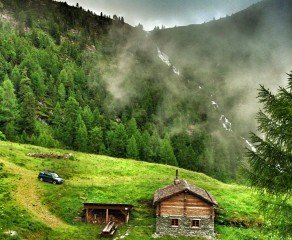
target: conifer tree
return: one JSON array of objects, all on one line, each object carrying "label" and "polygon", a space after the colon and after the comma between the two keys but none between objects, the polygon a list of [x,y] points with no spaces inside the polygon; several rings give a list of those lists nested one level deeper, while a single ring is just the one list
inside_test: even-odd
[{"label": "conifer tree", "polygon": [[151,151],[149,156],[149,160],[153,162],[159,162],[159,156],[161,145],[161,139],[157,131],[154,131],[152,135],[151,134],[150,143],[149,141]]},{"label": "conifer tree", "polygon": [[141,138],[142,142],[140,152],[140,158],[145,161],[151,161],[151,159],[150,159],[153,154],[153,152],[151,146],[151,137],[148,131],[146,130],[145,130],[142,135]]},{"label": "conifer tree", "polygon": [[70,146],[74,146],[74,141],[75,135],[77,128],[77,118],[79,114],[80,110],[79,104],[73,96],[70,96],[65,105],[64,116],[64,122],[65,122],[63,134],[63,141],[66,145]]},{"label": "conifer tree", "polygon": [[127,153],[127,157],[130,158],[137,159],[139,155],[138,147],[137,144],[136,140],[134,136],[132,136],[128,141],[127,148],[126,146]]},{"label": "conifer tree", "polygon": [[255,147],[255,151],[249,150],[249,156],[251,167],[250,178],[253,185],[266,191],[271,194],[281,194],[290,195],[292,192],[292,140],[292,73],[289,76],[289,84],[287,89],[281,87],[276,95],[273,94],[263,86],[260,87],[258,98],[263,105],[263,110],[260,110],[257,116],[258,126],[259,131],[264,134],[264,138],[260,137],[253,133],[251,137],[253,143]]},{"label": "conifer tree", "polygon": [[268,219],[272,229],[279,233],[278,239],[289,239],[292,235],[291,223],[292,215],[291,199],[292,187],[292,98],[292,72],[289,76],[287,88],[280,87],[277,93],[273,94],[263,86],[260,87],[258,96],[259,100],[263,105],[263,109],[257,114],[258,130],[262,133],[263,138],[252,132],[251,139],[254,147],[248,151],[250,166],[249,177],[253,186],[257,188],[261,193],[262,203],[265,210],[265,214]]},{"label": "conifer tree", "polygon": [[80,114],[79,114],[77,118],[77,128],[75,142],[75,146],[77,150],[82,151],[87,151],[88,149],[88,134],[86,126]]},{"label": "conifer tree", "polygon": [[138,130],[137,127],[137,123],[135,119],[136,118],[131,118],[127,124],[127,133],[129,137],[130,137],[136,134]]},{"label": "conifer tree", "polygon": [[94,116],[91,110],[87,105],[82,111],[82,118],[87,128],[87,129],[91,129],[93,128]]},{"label": "conifer tree", "polygon": [[111,122],[111,127],[110,132],[109,130],[107,134],[108,148],[109,152],[112,156],[121,157],[126,157],[126,151],[127,139],[128,139],[125,127],[124,126],[122,123]]},{"label": "conifer tree", "polygon": [[44,83],[44,74],[41,68],[39,66],[38,69],[35,71],[31,73],[31,79],[34,91],[36,94],[38,98],[43,98],[45,94],[46,90],[46,87]]},{"label": "conifer tree", "polygon": [[96,126],[89,132],[89,144],[90,151],[94,152],[95,153],[104,153],[105,151],[105,147],[103,141],[103,133],[101,128]]},{"label": "conifer tree", "polygon": [[3,131],[8,139],[13,140],[16,134],[17,122],[19,119],[19,108],[13,84],[7,76],[6,76],[2,84],[0,92],[0,125]]},{"label": "conifer tree", "polygon": [[63,83],[61,82],[58,87],[58,101],[63,105],[65,103],[66,95],[66,90]]},{"label": "conifer tree", "polygon": [[65,125],[64,126],[63,112],[61,108],[61,106],[59,102],[57,102],[57,103],[53,110],[52,121],[54,135],[56,139],[61,140],[63,135],[62,134],[63,130]]},{"label": "conifer tree", "polygon": [[18,66],[15,66],[12,71],[11,75],[11,79],[13,83],[16,90],[17,92],[19,89],[20,82],[22,78],[19,68],[18,67]]},{"label": "conifer tree", "polygon": [[165,137],[162,141],[161,147],[160,150],[160,162],[165,164],[170,165],[176,166],[178,165],[177,162],[171,143],[168,137]]},{"label": "conifer tree", "polygon": [[6,137],[5,134],[0,131],[0,141],[6,141]]},{"label": "conifer tree", "polygon": [[179,166],[186,169],[194,170],[198,171],[197,166],[196,159],[197,161],[196,155],[192,147],[193,146],[188,146],[184,145],[179,149],[177,158],[178,160]]},{"label": "conifer tree", "polygon": [[20,85],[20,97],[21,101],[20,110],[20,118],[21,116],[20,123],[20,127],[23,133],[24,131],[25,135],[31,135],[34,133],[35,129],[35,122],[37,117],[36,110],[36,102],[34,94],[31,88],[31,83],[30,79],[26,77],[21,80]]}]

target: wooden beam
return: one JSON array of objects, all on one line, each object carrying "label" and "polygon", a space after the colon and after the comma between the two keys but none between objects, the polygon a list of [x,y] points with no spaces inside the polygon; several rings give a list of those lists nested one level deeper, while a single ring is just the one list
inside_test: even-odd
[{"label": "wooden beam", "polygon": [[109,221],[109,209],[106,209],[106,225]]},{"label": "wooden beam", "polygon": [[128,211],[126,218],[126,223],[128,223],[129,219],[129,213]]},{"label": "wooden beam", "polygon": [[184,206],[183,215],[186,216],[186,207],[187,201],[186,203],[187,197],[186,192],[184,192]]},{"label": "wooden beam", "polygon": [[88,222],[88,209],[86,209],[86,222]]}]

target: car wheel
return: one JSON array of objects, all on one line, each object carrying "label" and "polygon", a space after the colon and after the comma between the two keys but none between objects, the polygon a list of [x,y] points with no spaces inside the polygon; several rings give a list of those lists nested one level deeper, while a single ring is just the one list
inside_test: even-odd
[{"label": "car wheel", "polygon": [[43,178],[38,179],[41,181],[43,181]]},{"label": "car wheel", "polygon": [[58,182],[54,181],[53,180],[53,184],[56,184]]}]

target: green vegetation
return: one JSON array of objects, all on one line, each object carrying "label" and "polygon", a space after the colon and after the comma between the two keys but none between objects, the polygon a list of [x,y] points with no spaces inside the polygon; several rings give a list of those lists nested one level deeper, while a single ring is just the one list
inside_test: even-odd
[{"label": "green vegetation", "polygon": [[3,6],[0,22],[0,108],[1,114],[0,123],[1,139],[50,147],[57,147],[93,153],[100,153],[118,157],[129,157],[150,162],[164,163],[169,165],[180,166],[193,171],[201,171],[222,181],[232,181],[239,178],[238,169],[243,158],[243,149],[241,140],[233,133],[223,133],[224,129],[218,130],[218,112],[214,112],[207,97],[208,93],[198,89],[194,81],[189,81],[184,75],[181,79],[157,57],[156,43],[146,38],[141,26],[134,28],[126,24],[123,18],[115,16],[111,18],[103,14],[97,15],[78,6],[73,7],[66,4],[49,0],[2,0]]},{"label": "green vegetation", "polygon": [[258,130],[266,137],[262,138],[253,133],[251,137],[253,143],[255,147],[255,151],[249,151],[249,160],[251,168],[249,172],[249,177],[253,186],[257,188],[264,196],[262,200],[263,206],[267,209],[266,214],[270,219],[271,226],[278,231],[281,236],[286,237],[292,237],[291,218],[292,220],[292,208],[291,204],[292,197],[291,193],[292,185],[292,170],[291,166],[292,154],[292,92],[292,74],[289,74],[288,84],[288,88],[280,88],[277,94],[273,94],[263,86],[261,86],[258,97],[263,106],[263,110],[259,111],[257,118],[259,125]]},{"label": "green vegetation", "polygon": [[[129,225],[120,228],[117,234],[121,236],[128,231],[130,235],[125,239],[150,239],[155,230],[155,217],[152,204],[152,200],[155,190],[169,184],[173,181],[175,173],[175,167],[124,159],[120,159],[104,156],[74,152],[74,159],[70,160],[32,158],[26,155],[31,152],[66,152],[62,150],[47,149],[30,145],[25,145],[8,142],[0,142],[1,184],[0,204],[1,216],[0,224],[1,228],[0,235],[2,239],[11,239],[3,233],[8,230],[17,231],[19,239],[96,239],[101,227],[79,222],[74,219],[80,215],[83,202],[129,203],[135,206],[130,219]],[[265,239],[259,232],[259,228],[263,223],[261,215],[257,210],[257,197],[251,190],[243,186],[232,184],[224,184],[201,173],[197,173],[181,169],[179,173],[181,178],[185,178],[190,182],[211,192],[220,204],[217,215],[216,224],[216,230],[219,239]],[[55,185],[37,181],[38,172],[45,169],[55,170],[60,176],[64,177],[66,182],[62,185]],[[44,211],[49,208],[49,212]],[[162,239],[170,239],[166,237]]]},{"label": "green vegetation", "polygon": [[[216,229],[219,239],[266,239],[259,230],[264,226],[271,227],[271,220],[264,221],[258,208],[260,202],[276,203],[263,211],[273,214],[278,207],[289,213],[279,220],[278,233],[291,227],[291,205],[289,201],[279,205],[278,199],[260,198],[247,187],[224,183],[243,179],[240,167],[245,159],[242,137],[253,127],[247,109],[237,107],[249,96],[250,80],[254,86],[253,75],[260,79],[259,70],[271,77],[284,67],[279,59],[288,59],[291,51],[290,42],[286,40],[290,33],[292,5],[288,0],[266,0],[230,17],[196,26],[179,27],[172,29],[156,29],[146,37],[141,24],[134,28],[127,24],[123,17],[100,15],[84,10],[78,4],[75,8],[66,3],[49,0],[0,0],[0,141],[0,167],[0,239],[95,239],[101,228],[76,221],[84,201],[111,202],[123,202],[135,205],[130,224],[120,229],[119,236],[129,233],[128,239],[150,239],[154,231],[155,219],[151,203],[154,190],[172,182],[175,167],[181,167],[180,176],[195,184],[210,191],[220,203],[216,221]],[[272,191],[290,191],[291,179],[290,171],[284,171],[278,176],[263,168],[264,172],[260,177],[265,180],[256,185]],[[290,95],[283,88],[279,96],[283,102],[276,109],[276,118],[272,117],[273,129],[262,124],[260,129],[272,134],[278,134],[278,119],[290,117]],[[72,160],[59,160],[30,158],[25,154],[36,151],[65,151],[64,149],[77,150]],[[38,172],[45,169],[54,170],[67,180],[62,186],[39,183],[36,179]],[[172,66],[166,66],[157,55],[157,45],[162,46],[180,71],[180,75],[174,74]],[[225,131],[218,120],[224,112],[232,122],[232,131]],[[288,143],[284,144],[285,151],[290,149],[290,129],[284,127],[288,134]],[[18,236],[7,236],[9,230],[17,231]],[[265,165],[256,163],[251,166],[261,170]],[[267,238],[276,239],[280,237],[270,232]],[[263,98],[274,97],[262,90]],[[272,151],[263,148],[262,154],[267,155]],[[212,106],[213,99],[217,101],[220,108]],[[50,150],[41,147],[59,148],[64,150]],[[268,113],[274,114],[274,109],[267,107]],[[267,122],[266,116],[261,115],[261,121]],[[279,166],[271,158],[274,169]],[[284,159],[289,162],[291,157],[285,155]],[[138,160],[120,159],[116,158],[133,158]],[[275,18],[269,19],[271,11]],[[90,153],[113,156],[91,155]],[[257,183],[257,174],[253,182]],[[248,101],[255,101],[251,96]],[[288,162],[287,169],[292,167]],[[238,84],[244,88],[237,88]]]}]

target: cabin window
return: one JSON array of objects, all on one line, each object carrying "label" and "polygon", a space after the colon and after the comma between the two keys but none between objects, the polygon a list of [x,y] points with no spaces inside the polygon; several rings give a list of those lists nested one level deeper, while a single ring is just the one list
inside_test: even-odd
[{"label": "cabin window", "polygon": [[178,227],[178,219],[171,219],[171,226],[174,227]]},{"label": "cabin window", "polygon": [[191,227],[195,228],[199,228],[200,226],[200,220],[192,220],[191,225]]}]

